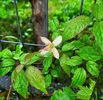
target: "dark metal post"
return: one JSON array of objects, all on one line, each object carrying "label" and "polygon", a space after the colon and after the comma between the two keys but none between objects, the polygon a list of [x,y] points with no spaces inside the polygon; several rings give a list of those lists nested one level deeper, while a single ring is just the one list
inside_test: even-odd
[{"label": "dark metal post", "polygon": [[14,0],[14,5],[16,13],[16,16],[18,28],[18,33],[20,34],[20,38],[22,45],[23,43],[23,41],[22,38],[23,40],[22,35],[22,31],[20,26],[20,22],[18,13],[18,9],[16,0]]},{"label": "dark metal post", "polygon": [[80,11],[80,15],[82,15],[83,8],[84,2],[84,0],[81,0]]}]

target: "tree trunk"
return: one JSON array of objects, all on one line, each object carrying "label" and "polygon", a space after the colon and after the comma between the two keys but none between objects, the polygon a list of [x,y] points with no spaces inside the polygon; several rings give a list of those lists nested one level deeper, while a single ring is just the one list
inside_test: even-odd
[{"label": "tree trunk", "polygon": [[48,13],[47,12],[48,8],[48,4],[47,1],[49,0],[30,0],[32,8],[32,19],[33,27],[33,31],[35,38],[34,36],[35,42],[36,43],[40,44],[41,43],[40,38],[40,36],[43,36],[48,37],[48,17],[47,19]]}]

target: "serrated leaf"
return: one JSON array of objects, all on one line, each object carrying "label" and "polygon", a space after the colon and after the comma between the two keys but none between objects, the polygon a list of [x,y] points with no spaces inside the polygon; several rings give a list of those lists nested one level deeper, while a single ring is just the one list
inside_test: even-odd
[{"label": "serrated leaf", "polygon": [[62,48],[62,50],[63,52],[71,50],[74,48],[74,44],[73,46],[74,40],[73,42],[64,44]]},{"label": "serrated leaf", "polygon": [[52,82],[52,78],[50,74],[49,74],[45,76],[45,81],[46,87],[50,86],[51,82]]},{"label": "serrated leaf", "polygon": [[41,72],[40,70],[33,66],[29,66],[26,70],[25,75],[26,75],[28,82],[29,80],[30,85],[38,89],[47,94],[46,85],[45,84],[44,77]]},{"label": "serrated leaf", "polygon": [[60,64],[65,73],[69,76],[70,76],[70,72],[71,70],[70,66],[69,66],[66,64],[69,59],[69,57],[67,55],[63,54],[60,59]]},{"label": "serrated leaf", "polygon": [[82,42],[78,40],[79,41],[73,41],[69,43],[64,44],[62,48],[62,51],[65,52],[66,51],[78,49],[82,46],[83,46]]},{"label": "serrated leaf", "polygon": [[76,66],[82,64],[82,59],[78,56],[73,56],[72,58],[71,56],[71,60],[70,58],[66,63],[67,65],[72,66]]},{"label": "serrated leaf", "polygon": [[1,62],[1,66],[4,67],[9,66],[13,66],[15,63],[16,62],[12,59],[5,59]]},{"label": "serrated leaf", "polygon": [[69,88],[68,87],[64,87],[62,92],[62,90],[56,90],[51,97],[50,100],[75,100],[75,95],[73,91]]},{"label": "serrated leaf", "polygon": [[45,71],[47,72],[52,63],[52,55],[51,55],[47,57],[46,56],[43,62],[44,70]]},{"label": "serrated leaf", "polygon": [[64,32],[62,36],[63,36],[63,41],[67,41],[67,40],[71,39],[77,35],[82,31],[89,25],[91,21],[89,17],[82,15],[83,16],[79,16],[71,20],[65,25],[66,27],[64,30]]},{"label": "serrated leaf", "polygon": [[9,67],[4,67],[2,68],[1,66],[0,71],[0,76],[2,76],[6,75],[9,71],[11,71],[13,67],[11,66]]},{"label": "serrated leaf", "polygon": [[93,31],[95,38],[95,39],[97,43],[103,52],[103,21],[99,21],[101,22],[95,22],[93,27]]},{"label": "serrated leaf", "polygon": [[75,72],[74,73],[72,80],[72,85],[75,86],[79,86],[83,85],[86,79],[86,71],[82,68],[77,68]]},{"label": "serrated leaf", "polygon": [[103,1],[101,0],[97,0],[97,1],[93,6],[93,14],[96,19],[99,20],[103,18]]},{"label": "serrated leaf", "polygon": [[26,65],[30,65],[41,59],[41,55],[37,52],[33,52],[35,53],[30,53],[26,55],[25,59],[25,63]]},{"label": "serrated leaf", "polygon": [[23,46],[21,45],[17,45],[16,48],[16,52],[15,50],[14,57],[13,58],[17,60],[17,58],[18,60],[21,54],[22,54],[22,50],[21,50]]},{"label": "serrated leaf", "polygon": [[16,66],[15,71],[17,74],[24,68],[24,65],[20,64],[21,65]]},{"label": "serrated leaf", "polygon": [[12,52],[8,49],[4,49],[2,52],[2,57],[5,58],[12,58]]},{"label": "serrated leaf", "polygon": [[101,57],[100,53],[93,48],[94,47],[89,46],[85,46],[85,47],[80,48],[79,52],[78,52],[80,57],[85,60],[96,61],[101,59]]},{"label": "serrated leaf", "polygon": [[90,100],[91,95],[93,91],[95,85],[95,81],[91,80],[90,84],[90,88],[86,86],[87,87],[81,86],[80,85],[80,89],[77,94],[77,98],[81,100]]},{"label": "serrated leaf", "polygon": [[25,74],[23,70],[21,70],[18,74],[17,73],[15,77],[15,72],[12,73],[11,78],[13,83],[12,84],[13,88],[21,95],[25,98],[27,98],[28,94],[28,82],[25,76]]},{"label": "serrated leaf", "polygon": [[99,71],[97,63],[96,63],[92,61],[88,61],[86,65],[86,68],[91,75],[97,77],[99,76]]},{"label": "serrated leaf", "polygon": [[22,54],[19,58],[20,64],[25,64],[25,58],[27,54],[28,53],[26,53]]}]

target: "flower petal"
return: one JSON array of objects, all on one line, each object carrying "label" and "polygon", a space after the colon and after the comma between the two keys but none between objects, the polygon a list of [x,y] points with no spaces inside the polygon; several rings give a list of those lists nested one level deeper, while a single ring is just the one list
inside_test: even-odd
[{"label": "flower petal", "polygon": [[58,46],[62,41],[62,36],[57,36],[59,37],[55,37],[57,38],[52,42],[54,46]]},{"label": "flower petal", "polygon": [[49,51],[42,49],[40,50],[40,54],[44,56],[45,55],[49,52]]},{"label": "flower petal", "polygon": [[41,41],[46,45],[51,44],[51,42],[45,37],[40,37]]},{"label": "flower petal", "polygon": [[57,49],[55,48],[52,49],[53,54],[56,59],[59,59],[59,53]]}]

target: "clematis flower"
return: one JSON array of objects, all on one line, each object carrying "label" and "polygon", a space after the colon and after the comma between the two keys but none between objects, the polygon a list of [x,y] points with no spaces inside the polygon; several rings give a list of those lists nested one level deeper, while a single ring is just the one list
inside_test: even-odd
[{"label": "clematis flower", "polygon": [[59,59],[59,53],[57,49],[56,50],[56,46],[58,46],[62,41],[62,36],[58,36],[58,38],[57,36],[53,42],[52,42],[48,40],[48,39],[44,37],[40,37],[42,42],[47,46],[40,50],[40,52],[43,56],[44,55],[49,52],[52,52],[54,57],[57,59]]}]

